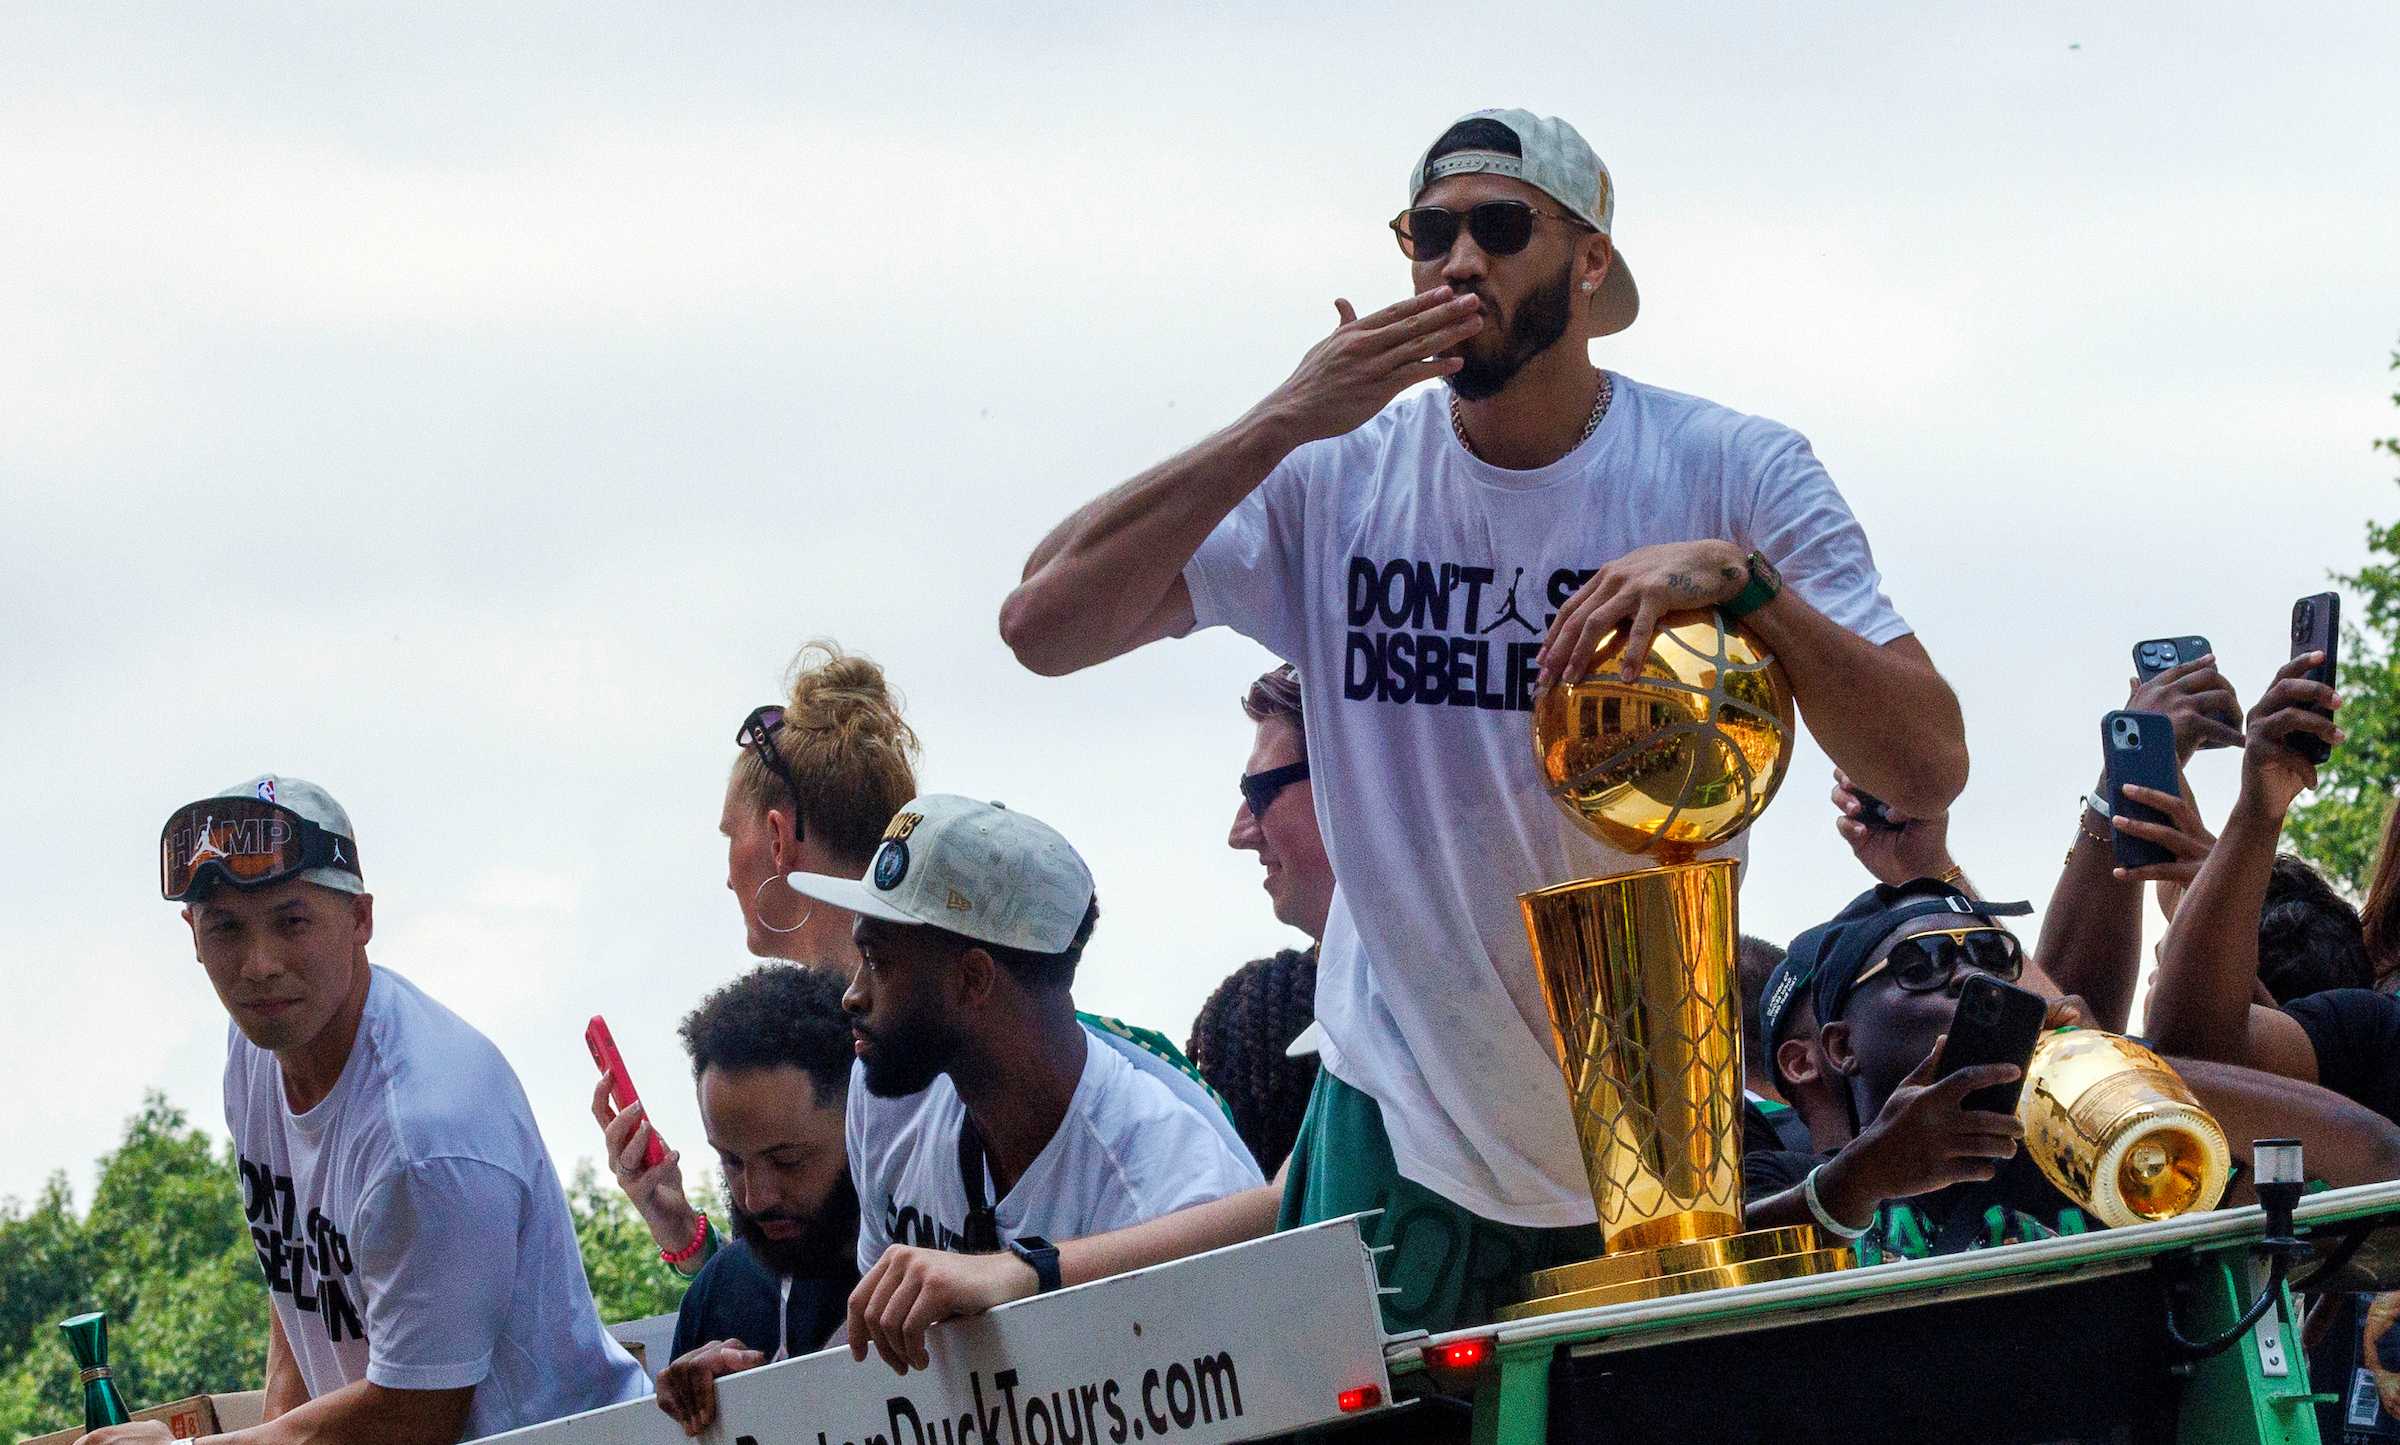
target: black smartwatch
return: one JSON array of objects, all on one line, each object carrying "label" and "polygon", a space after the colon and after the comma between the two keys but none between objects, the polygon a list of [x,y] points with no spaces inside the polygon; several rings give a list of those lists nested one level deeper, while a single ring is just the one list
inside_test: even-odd
[{"label": "black smartwatch", "polygon": [[1058,1249],[1038,1235],[1025,1235],[1009,1242],[1007,1247],[1010,1253],[1035,1270],[1037,1277],[1037,1292],[1044,1293],[1055,1291],[1061,1287],[1061,1280]]}]

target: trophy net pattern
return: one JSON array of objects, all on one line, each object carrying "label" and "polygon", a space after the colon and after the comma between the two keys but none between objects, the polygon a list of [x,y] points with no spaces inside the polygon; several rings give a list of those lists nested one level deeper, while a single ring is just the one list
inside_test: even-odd
[{"label": "trophy net pattern", "polygon": [[1611,1252],[1736,1233],[1741,1227],[1740,1146],[1741,1069],[1733,863],[1720,860],[1556,887],[1525,896],[1524,905],[1603,1235]]}]

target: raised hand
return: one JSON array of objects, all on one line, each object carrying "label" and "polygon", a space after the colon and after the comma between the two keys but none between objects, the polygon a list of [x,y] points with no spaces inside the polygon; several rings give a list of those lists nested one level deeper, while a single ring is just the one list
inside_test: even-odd
[{"label": "raised hand", "polygon": [[1886,815],[1901,827],[1896,831],[1871,828],[1860,818],[1864,807],[1845,772],[1836,767],[1831,799],[1838,813],[1836,828],[1861,864],[1879,882],[1896,885],[1920,878],[1940,878],[1955,866],[1946,845],[1948,812],[1931,819],[1911,818],[1895,805],[1886,804]]},{"label": "raised hand", "polygon": [[1625,554],[1596,572],[1558,612],[1538,654],[1537,694],[1554,685],[1582,680],[1602,643],[1622,625],[1630,628],[1620,673],[1627,682],[1637,677],[1648,655],[1659,619],[1667,612],[1721,603],[1741,591],[1748,576],[1744,553],[1730,542],[1710,540],[1652,545]]},{"label": "raised hand", "polygon": [[2278,671],[2275,681],[2248,715],[2244,746],[2243,803],[2264,809],[2268,816],[2281,820],[2299,793],[2317,785],[2317,766],[2289,745],[2288,739],[2294,732],[2314,736],[2330,746],[2338,744],[2345,736],[2332,720],[2310,709],[2338,710],[2341,701],[2334,689],[2303,675],[2324,660],[2322,653],[2313,652],[2291,659]]},{"label": "raised hand", "polygon": [[2160,713],[2169,717],[2173,724],[2179,766],[2186,765],[2197,750],[2207,744],[2241,746],[2243,733],[2229,720],[2241,718],[2241,710],[2232,685],[2218,671],[2213,653],[2160,673],[2146,681],[2134,680],[2125,710]]},{"label": "raised hand", "polygon": [[2024,1129],[2014,1115],[1964,1108],[1962,1101],[1973,1090],[2014,1081],[2022,1072],[2014,1064],[1998,1063],[1971,1066],[1936,1080],[1946,1035],[1886,1102],[1874,1121],[1841,1153],[1855,1156],[1861,1181],[1876,1200],[1914,1197],[1958,1182],[1989,1180],[2016,1151]]},{"label": "raised hand", "polygon": [[680,1169],[680,1153],[669,1148],[656,1166],[645,1168],[642,1162],[654,1132],[640,1100],[621,1112],[615,1109],[608,1093],[609,1081],[604,1074],[595,1088],[592,1104],[593,1115],[602,1128],[609,1167],[618,1184],[665,1252],[684,1250],[699,1227],[699,1215],[688,1202]]},{"label": "raised hand", "polygon": [[2166,847],[2176,855],[2174,861],[2135,868],[2116,867],[2111,871],[2118,880],[2158,883],[2160,909],[2171,920],[2182,895],[2214,847],[2217,839],[2200,818],[2185,781],[2181,792],[2172,795],[2136,784],[2125,784],[2122,791],[2129,800],[2147,805],[2167,815],[2171,821],[2168,825],[2131,818],[2120,813],[2111,820],[2116,830]]},{"label": "raised hand", "polygon": [[688,1436],[699,1437],[715,1423],[718,1411],[715,1381],[718,1377],[758,1367],[768,1360],[763,1352],[745,1347],[739,1339],[707,1342],[674,1361],[655,1378],[655,1396],[660,1409],[678,1422]]},{"label": "raised hand", "polygon": [[1261,406],[1289,427],[1294,445],[1343,435],[1364,424],[1408,386],[1457,371],[1464,360],[1440,354],[1481,330],[1480,300],[1473,295],[1455,295],[1443,285],[1360,318],[1345,299],[1335,303],[1341,324],[1306,353],[1295,372]]}]

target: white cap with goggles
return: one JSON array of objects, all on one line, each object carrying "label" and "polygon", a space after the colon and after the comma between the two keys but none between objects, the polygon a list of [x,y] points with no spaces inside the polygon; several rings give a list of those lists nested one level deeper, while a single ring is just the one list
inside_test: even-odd
[{"label": "white cap with goggles", "polygon": [[888,922],[932,926],[990,944],[1037,954],[1060,954],[1072,945],[1094,898],[1093,880],[1083,860],[1058,832],[1042,822],[1002,806],[955,795],[923,795],[906,804],[887,827],[864,880],[796,871],[785,879],[798,892],[855,913]]},{"label": "white cap with goggles", "polygon": [[352,894],[365,894],[353,827],[345,810],[323,788],[304,780],[264,774],[177,809],[161,831],[160,850],[162,893],[168,900],[190,902],[219,882],[250,890],[293,879]]}]

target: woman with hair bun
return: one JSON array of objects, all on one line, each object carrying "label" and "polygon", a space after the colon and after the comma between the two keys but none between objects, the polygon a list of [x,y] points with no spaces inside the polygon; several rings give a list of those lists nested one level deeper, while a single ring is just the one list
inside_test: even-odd
[{"label": "woman with hair bun", "polygon": [[[807,643],[788,668],[782,702],[756,708],[740,724],[719,827],[727,842],[727,885],[738,901],[750,953],[828,972],[846,984],[860,962],[852,938],[853,914],[796,895],[782,880],[794,870],[862,877],[891,817],[917,793],[913,766],[919,746],[879,665],[826,639]],[[603,1130],[608,1162],[622,1190],[649,1227],[664,1260],[685,1277],[696,1276],[720,1245],[716,1225],[690,1205],[684,1191],[679,1151],[670,1149],[654,1167],[641,1164],[653,1132],[638,1104],[620,1114],[609,1101],[605,1076],[593,1096],[593,1114]]]},{"label": "woman with hair bun", "polygon": [[859,962],[851,937],[853,914],[802,898],[782,881],[794,870],[861,878],[892,816],[917,793],[913,767],[919,746],[879,665],[822,639],[803,647],[788,671],[784,702],[754,710],[740,728],[719,830],[728,841],[728,886],[739,901],[750,953],[837,971],[846,979]]}]

